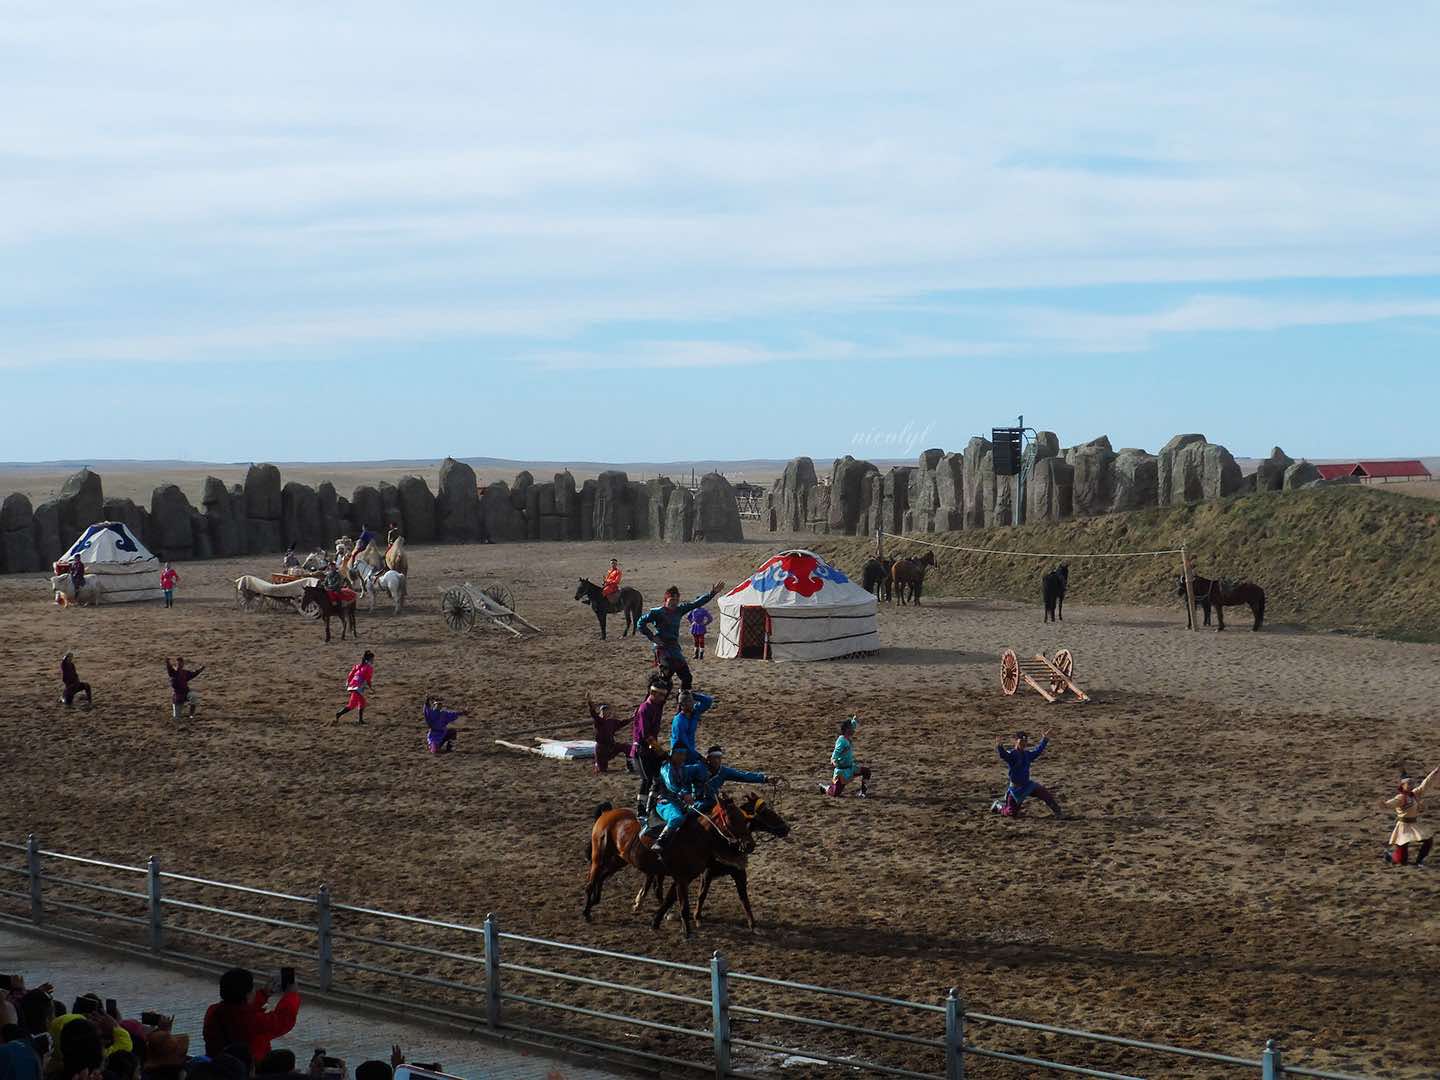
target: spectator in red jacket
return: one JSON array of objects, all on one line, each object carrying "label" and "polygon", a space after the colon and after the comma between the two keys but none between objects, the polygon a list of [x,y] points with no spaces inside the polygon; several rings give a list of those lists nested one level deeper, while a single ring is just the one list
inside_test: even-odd
[{"label": "spectator in red jacket", "polygon": [[259,1061],[269,1054],[272,1040],[290,1032],[295,1025],[300,1004],[300,995],[292,989],[283,992],[271,1011],[264,1008],[269,996],[268,988],[255,988],[253,973],[241,967],[224,972],[219,981],[221,1001],[210,1006],[204,1018],[203,1031],[206,1055],[212,1058],[222,1054],[231,1043],[242,1043],[249,1047],[252,1061]]}]

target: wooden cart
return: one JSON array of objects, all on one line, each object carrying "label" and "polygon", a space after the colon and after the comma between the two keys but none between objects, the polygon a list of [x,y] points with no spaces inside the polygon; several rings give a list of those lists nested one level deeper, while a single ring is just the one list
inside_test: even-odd
[{"label": "wooden cart", "polygon": [[510,589],[502,582],[493,581],[478,587],[468,582],[443,590],[440,603],[442,615],[451,631],[468,633],[478,627],[496,627],[507,631],[518,638],[524,636],[520,626],[538,633],[540,629],[515,611],[515,599]]},{"label": "wooden cart", "polygon": [[1079,702],[1090,701],[1089,697],[1072,679],[1074,663],[1070,650],[1062,647],[1051,659],[1039,652],[1029,659],[1019,659],[1013,649],[1006,649],[1001,657],[1001,684],[1003,693],[1008,696],[1015,695],[1022,681],[1048,702],[1053,703],[1060,699],[1068,692]]}]

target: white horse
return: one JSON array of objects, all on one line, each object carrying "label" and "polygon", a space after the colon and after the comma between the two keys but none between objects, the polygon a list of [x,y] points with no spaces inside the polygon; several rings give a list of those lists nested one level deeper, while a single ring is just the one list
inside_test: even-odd
[{"label": "white horse", "polygon": [[406,593],[406,576],[398,571],[378,569],[360,559],[351,566],[351,578],[369,598],[369,611],[374,611],[376,595],[379,591],[384,591],[393,602],[393,612],[398,615],[402,608]]}]

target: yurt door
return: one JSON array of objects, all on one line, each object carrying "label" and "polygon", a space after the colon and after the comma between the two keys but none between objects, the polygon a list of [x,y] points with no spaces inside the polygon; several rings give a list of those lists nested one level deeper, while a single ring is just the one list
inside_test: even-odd
[{"label": "yurt door", "polygon": [[768,659],[768,618],[763,607],[757,606],[741,606],[740,614],[739,656],[743,658],[760,659]]}]

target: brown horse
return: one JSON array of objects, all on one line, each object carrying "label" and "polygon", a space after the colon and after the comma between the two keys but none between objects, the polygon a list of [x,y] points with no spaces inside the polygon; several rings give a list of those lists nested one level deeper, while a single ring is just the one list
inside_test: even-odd
[{"label": "brown horse", "polygon": [[[1263,624],[1266,602],[1265,591],[1259,586],[1250,582],[1233,582],[1207,578],[1191,574],[1196,606],[1202,609],[1206,626],[1210,625],[1211,608],[1214,607],[1217,620],[1217,631],[1224,631],[1223,606],[1249,606],[1254,618],[1252,630],[1259,631]],[[1177,576],[1177,594],[1184,599],[1187,592],[1183,576]],[[1193,625],[1193,620],[1187,607],[1187,627]]]},{"label": "brown horse", "polygon": [[319,586],[305,586],[300,607],[307,608],[312,604],[317,607],[325,625],[325,640],[328,644],[331,640],[330,622],[332,618],[339,618],[342,630],[342,641],[346,639],[347,630],[358,638],[358,632],[355,622],[356,599],[332,601],[327,590]]},{"label": "brown horse", "polygon": [[907,588],[909,591],[909,599],[919,606],[924,578],[927,570],[937,565],[933,551],[927,551],[923,556],[898,559],[891,568],[891,586],[894,600],[904,606],[907,602]]},{"label": "brown horse", "polygon": [[755,849],[749,823],[733,800],[723,794],[709,811],[686,822],[669,840],[663,863],[650,852],[651,839],[642,836],[643,827],[632,808],[612,809],[608,802],[597,807],[590,843],[590,867],[586,884],[583,917],[590,922],[592,909],[600,901],[603,882],[629,863],[648,875],[656,874],[673,877],[673,881],[651,924],[657,930],[666,913],[679,897],[685,936],[692,937],[694,926],[688,891],[690,883],[706,871],[713,857],[743,857]]},{"label": "brown horse", "polygon": [[[703,908],[712,883],[716,878],[728,876],[734,880],[738,896],[745,913],[749,930],[755,930],[756,924],[748,892],[748,861],[746,855],[733,855],[722,858],[713,856],[706,870],[693,918],[697,926],[702,923]],[[762,832],[782,839],[789,835],[790,827],[773,805],[763,797],[751,792],[739,806],[740,813],[747,819],[752,834]],[[664,874],[649,874],[633,905],[633,910],[638,912],[647,893],[653,892],[657,899],[661,899]]]}]

